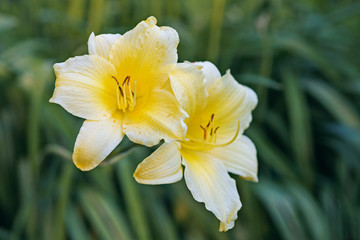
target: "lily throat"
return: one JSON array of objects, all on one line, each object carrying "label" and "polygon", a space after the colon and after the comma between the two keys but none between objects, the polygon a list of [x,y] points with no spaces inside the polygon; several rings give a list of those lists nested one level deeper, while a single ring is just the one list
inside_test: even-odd
[{"label": "lily throat", "polygon": [[126,77],[121,84],[115,76],[111,76],[115,81],[117,85],[116,92],[116,96],[118,109],[124,112],[133,110],[136,104],[136,80],[133,85],[133,90],[130,83],[130,80],[131,82],[130,76],[126,76]]},{"label": "lily throat", "polygon": [[210,119],[206,124],[200,125],[200,127],[203,131],[202,140],[189,139],[188,141],[183,141],[181,142],[182,146],[189,149],[198,150],[208,150],[214,147],[224,147],[234,142],[238,136],[240,131],[240,121],[237,121],[237,128],[235,133],[233,137],[226,142],[224,143],[216,143],[216,138],[218,131],[219,133],[220,126],[215,125],[215,121],[214,120],[215,114],[210,115]]}]

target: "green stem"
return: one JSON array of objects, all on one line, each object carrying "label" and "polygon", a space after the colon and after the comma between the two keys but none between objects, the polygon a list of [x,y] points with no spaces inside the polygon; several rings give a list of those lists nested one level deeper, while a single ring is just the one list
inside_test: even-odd
[{"label": "green stem", "polygon": [[226,0],[214,0],[214,2],[211,20],[211,25],[209,39],[208,54],[208,59],[211,61],[215,62],[218,58],[220,46],[221,34],[221,33],[224,11]]},{"label": "green stem", "polygon": [[[271,76],[273,63],[272,38],[267,29],[263,36],[262,47],[262,52],[261,61],[260,72],[260,76],[268,79]],[[266,86],[261,85],[257,88],[257,92],[260,100],[257,110],[258,119],[263,120],[266,112],[268,100],[267,102],[268,92],[268,90]]]}]

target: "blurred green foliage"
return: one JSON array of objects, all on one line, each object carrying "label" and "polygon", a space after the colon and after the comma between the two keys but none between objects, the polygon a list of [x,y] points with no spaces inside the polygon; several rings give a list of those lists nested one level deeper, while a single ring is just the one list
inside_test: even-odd
[{"label": "blurred green foliage", "polygon": [[[149,1],[131,0],[1,0],[0,5],[0,239],[212,239],[360,239],[360,2],[353,0],[310,0],[296,1],[274,0],[183,0],[177,1],[153,0]],[[238,81],[255,89],[260,102],[254,113],[253,123],[246,132],[257,146],[259,161],[259,184],[250,183],[235,177],[243,204],[234,229],[226,233],[218,233],[218,220],[192,197],[183,180],[173,185],[149,186],[137,184],[132,175],[137,165],[153,150],[142,147],[129,151],[130,141],[123,142],[109,158],[117,159],[119,152],[125,158],[113,165],[100,167],[90,172],[81,172],[71,163],[71,152],[82,121],[71,115],[59,106],[47,103],[54,88],[53,64],[87,52],[87,39],[90,33],[123,33],[151,15],[157,17],[159,24],[171,26],[179,32],[181,41],[178,49],[180,61],[212,60],[223,73],[229,68]]]}]

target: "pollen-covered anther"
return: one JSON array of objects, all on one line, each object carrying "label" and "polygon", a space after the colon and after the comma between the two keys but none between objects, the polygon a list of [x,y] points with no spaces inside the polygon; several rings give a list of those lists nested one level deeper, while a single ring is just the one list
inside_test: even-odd
[{"label": "pollen-covered anther", "polygon": [[116,91],[117,99],[117,103],[118,109],[124,111],[122,112],[131,111],[134,109],[136,102],[136,80],[134,83],[134,90],[133,92],[131,87],[130,80],[130,76],[126,76],[124,80],[121,85],[115,76],[111,76],[116,81],[117,87]]}]

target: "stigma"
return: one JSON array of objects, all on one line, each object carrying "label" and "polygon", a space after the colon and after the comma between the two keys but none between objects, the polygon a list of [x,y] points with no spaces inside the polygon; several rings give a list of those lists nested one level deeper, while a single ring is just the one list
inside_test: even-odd
[{"label": "stigma", "polygon": [[116,92],[117,103],[118,109],[124,112],[128,111],[132,111],[134,109],[136,102],[136,80],[134,83],[134,90],[132,90],[130,82],[130,76],[126,76],[126,77],[120,85],[120,83],[115,76],[111,76],[116,82],[117,85]]}]

